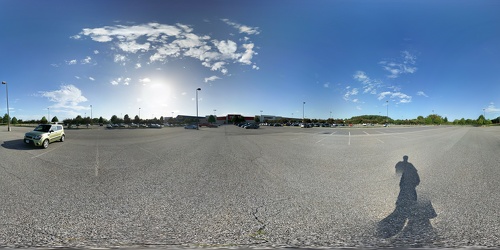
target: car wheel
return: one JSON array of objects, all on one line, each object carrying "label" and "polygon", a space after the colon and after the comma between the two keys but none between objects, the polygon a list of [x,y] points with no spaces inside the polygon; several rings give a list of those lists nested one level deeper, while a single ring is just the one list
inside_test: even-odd
[{"label": "car wheel", "polygon": [[42,148],[46,148],[44,149],[48,148],[49,144],[49,140],[47,139],[46,138],[43,142],[42,146],[44,147]]},{"label": "car wheel", "polygon": [[60,139],[61,142],[64,142],[65,138],[65,135],[62,135]]}]

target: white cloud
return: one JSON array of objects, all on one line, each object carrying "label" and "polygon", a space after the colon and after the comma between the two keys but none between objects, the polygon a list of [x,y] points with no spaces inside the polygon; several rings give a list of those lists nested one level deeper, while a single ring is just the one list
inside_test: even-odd
[{"label": "white cloud", "polygon": [[[228,73],[227,65],[234,63],[246,65],[252,65],[252,69],[259,70],[258,66],[252,63],[253,56],[257,54],[254,43],[250,42],[248,37],[240,38],[239,40],[213,39],[209,35],[195,34],[192,28],[188,25],[178,23],[175,25],[168,25],[156,23],[149,23],[145,24],[128,26],[124,25],[106,26],[98,28],[85,28],[76,36],[71,37],[77,39],[81,39],[84,37],[88,37],[94,41],[104,43],[111,43],[111,50],[114,54],[114,62],[119,64],[124,65],[135,58],[139,59],[143,57],[149,58],[149,63],[157,62],[162,63],[167,62],[169,58],[176,58],[191,57],[200,61],[202,65],[221,72],[225,75]],[[259,34],[258,28],[248,26],[235,23],[225,19],[223,21],[239,30],[241,34],[250,35],[254,35]],[[136,69],[142,67],[141,63],[133,62]],[[96,49],[93,53],[97,54],[99,53]]]},{"label": "white cloud", "polygon": [[377,88],[379,88],[381,84],[381,82],[377,80],[373,80],[368,77],[365,72],[361,71],[357,71],[353,76],[354,79],[362,83],[363,85],[363,93],[377,94]]},{"label": "white cloud", "polygon": [[98,50],[94,50],[94,54],[99,54],[99,51]]},{"label": "white cloud", "polygon": [[383,92],[378,95],[378,100],[381,100],[388,96],[392,99],[398,99],[398,102],[396,103],[410,103],[412,99],[412,97],[405,94],[401,92],[394,92],[386,91],[388,92]]},{"label": "white cloud", "polygon": [[493,102],[490,103],[490,104],[485,110],[486,113],[496,113],[500,112],[500,108],[496,108]]},{"label": "white cloud", "polygon": [[387,92],[383,92],[378,95],[378,100],[382,100],[383,99],[387,96],[392,94],[392,92],[386,91]]},{"label": "white cloud", "polygon": [[226,58],[231,59],[235,59],[241,56],[239,55],[241,54],[237,53],[236,54],[237,48],[237,44],[233,41],[229,40],[225,41],[220,41],[214,40],[213,43],[217,48],[220,53],[221,53],[221,57],[224,59]]},{"label": "white cloud", "polygon": [[135,53],[138,51],[148,51],[150,47],[150,43],[147,42],[143,44],[139,44],[135,41],[134,40],[130,41],[126,41],[119,43],[118,42],[118,46],[122,51],[126,52]]},{"label": "white cloud", "polygon": [[428,95],[426,95],[423,91],[419,91],[418,90],[417,95],[420,96],[428,97]]},{"label": "white cloud", "polygon": [[244,64],[251,64],[251,59],[253,58],[253,54],[255,54],[255,52],[253,50],[254,44],[252,43],[250,44],[243,44],[243,47],[246,49],[244,53],[240,59],[239,58],[239,62],[243,63]]},{"label": "white cloud", "polygon": [[67,61],[65,62],[69,65],[73,65],[77,64],[77,60],[73,59],[73,60]]},{"label": "white cloud", "polygon": [[324,83],[323,86],[325,88],[329,88],[330,83],[328,82],[326,83]]},{"label": "white cloud", "polygon": [[149,78],[142,78],[144,79],[139,79],[139,82],[145,84],[152,82],[151,81],[151,79]]},{"label": "white cloud", "polygon": [[117,85],[121,84],[125,85],[129,85],[131,80],[133,79],[129,78],[124,78],[121,77],[114,79],[109,82],[113,85]]},{"label": "white cloud", "polygon": [[258,27],[252,27],[236,23],[231,21],[227,19],[222,19],[222,21],[231,26],[239,30],[240,33],[244,33],[250,35],[256,35],[260,33]]},{"label": "white cloud", "polygon": [[91,77],[89,77],[89,80],[94,81],[95,81],[95,78]]},{"label": "white cloud", "polygon": [[125,65],[126,61],[127,61],[127,57],[123,55],[119,54],[116,54],[114,57],[114,61],[115,63],[119,63],[123,65]]},{"label": "white cloud", "polygon": [[87,109],[87,106],[80,106],[80,103],[87,101],[87,98],[83,96],[81,90],[73,85],[62,85],[59,90],[49,91],[43,91],[39,92],[42,96],[48,98],[50,102],[56,103],[50,107],[52,108],[65,109],[76,110],[80,110]]},{"label": "white cloud", "polygon": [[[352,89],[347,91],[344,95],[344,100],[349,101],[351,96],[357,95],[358,93],[358,89],[356,88],[352,88]],[[349,86],[345,89],[350,89],[350,86]]]},{"label": "white cloud", "polygon": [[215,76],[210,76],[212,77],[205,78],[204,81],[205,83],[213,81],[220,79],[222,78]]},{"label": "white cloud", "polygon": [[400,55],[402,59],[402,61],[399,60],[395,62],[391,61],[382,61],[378,63],[382,65],[382,68],[390,73],[391,74],[386,77],[391,78],[398,78],[400,75],[405,74],[412,74],[416,72],[417,71],[417,67],[415,66],[417,57],[408,51],[402,51]]},{"label": "white cloud", "polygon": [[87,56],[85,59],[81,60],[82,65],[83,64],[87,64],[91,63],[91,59],[92,60],[90,56]]}]

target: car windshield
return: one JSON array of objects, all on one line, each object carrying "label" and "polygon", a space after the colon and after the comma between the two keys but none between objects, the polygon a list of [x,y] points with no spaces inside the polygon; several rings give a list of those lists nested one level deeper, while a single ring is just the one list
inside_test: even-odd
[{"label": "car windshield", "polygon": [[49,131],[51,127],[51,125],[41,125],[37,126],[34,130],[34,131],[45,132],[49,132]]},{"label": "car windshield", "polygon": [[0,248],[80,248],[89,249],[140,248],[265,249],[284,248],[326,249],[333,248],[500,248],[500,0],[100,0],[0,0]]}]

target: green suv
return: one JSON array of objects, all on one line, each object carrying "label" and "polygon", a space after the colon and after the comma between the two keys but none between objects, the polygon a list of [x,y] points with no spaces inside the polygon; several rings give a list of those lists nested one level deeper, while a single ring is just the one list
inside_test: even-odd
[{"label": "green suv", "polygon": [[26,133],[24,137],[24,143],[29,144],[36,146],[43,146],[43,148],[47,148],[51,142],[58,141],[64,142],[65,136],[64,130],[62,125],[56,124],[43,124],[37,126],[33,131]]}]

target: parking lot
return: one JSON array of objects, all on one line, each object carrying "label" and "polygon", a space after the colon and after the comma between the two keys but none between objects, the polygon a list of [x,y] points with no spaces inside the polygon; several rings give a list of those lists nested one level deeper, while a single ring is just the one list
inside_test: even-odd
[{"label": "parking lot", "polygon": [[[244,129],[231,125],[190,131],[181,127],[155,129],[106,129],[102,127],[87,129],[66,129],[66,142],[54,142],[46,149],[30,147],[23,143],[23,135],[31,129],[14,127],[11,132],[0,131],[0,247],[73,246],[109,247],[114,246],[182,246],[194,247],[269,246],[322,247],[417,246],[442,247],[477,246],[500,247],[500,199],[498,182],[500,174],[500,127],[462,127],[448,126],[328,128],[264,127],[257,129]],[[382,221],[394,212],[399,191],[400,177],[395,174],[395,166],[406,155],[417,170],[421,181],[416,190],[421,207],[415,210],[415,218],[408,222],[391,237],[381,237],[378,233]],[[431,210],[435,210],[435,216],[428,216]]]}]

